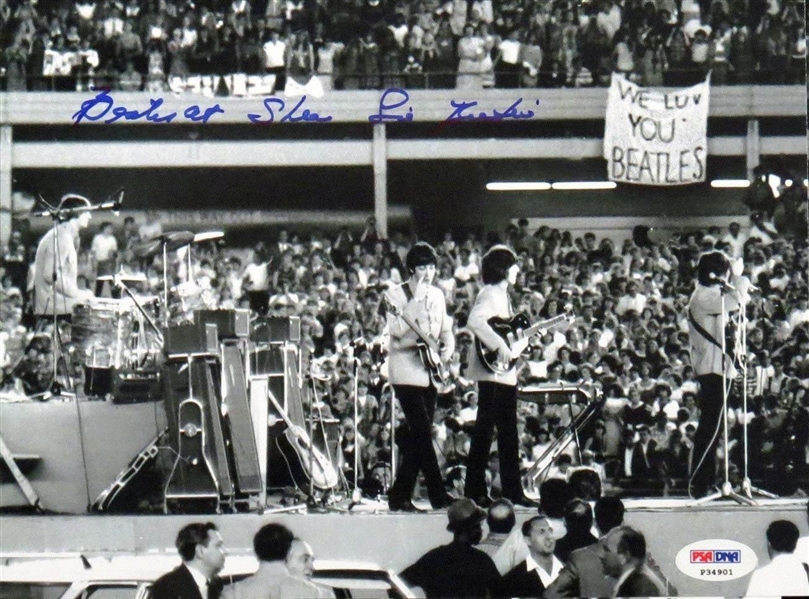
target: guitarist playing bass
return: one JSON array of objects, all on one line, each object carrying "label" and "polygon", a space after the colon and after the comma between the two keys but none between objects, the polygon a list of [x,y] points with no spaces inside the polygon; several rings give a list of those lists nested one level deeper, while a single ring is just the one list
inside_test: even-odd
[{"label": "guitarist playing bass", "polygon": [[433,284],[437,261],[434,249],[427,243],[417,242],[406,255],[406,267],[411,277],[402,285],[392,287],[385,292],[386,304],[397,308],[387,311],[387,324],[390,336],[389,377],[409,427],[409,433],[401,442],[401,462],[396,479],[389,493],[389,507],[391,511],[418,511],[411,501],[419,470],[424,472],[431,505],[435,509],[447,507],[452,500],[445,491],[432,441],[432,431],[437,391],[430,372],[420,358],[419,345],[424,344],[411,325],[416,326],[423,335],[438,343],[442,360],[448,360],[456,347],[452,328],[452,319],[448,316],[443,292]]},{"label": "guitarist playing bass", "polygon": [[[465,495],[486,509],[492,502],[485,485],[485,472],[492,444],[493,427],[497,426],[497,442],[503,497],[510,500],[513,504],[528,507],[537,507],[536,503],[524,495],[520,474],[517,425],[517,369],[494,371],[485,366],[477,352],[470,352],[470,362],[466,376],[478,381],[478,412],[472,435],[468,461]],[[508,365],[512,360],[512,351],[507,342],[492,327],[488,321],[494,317],[511,318],[512,312],[508,291],[509,285],[514,284],[520,269],[516,254],[505,245],[495,245],[482,258],[482,278],[484,286],[478,294],[469,316],[467,327],[484,346],[498,352],[498,362]]]}]

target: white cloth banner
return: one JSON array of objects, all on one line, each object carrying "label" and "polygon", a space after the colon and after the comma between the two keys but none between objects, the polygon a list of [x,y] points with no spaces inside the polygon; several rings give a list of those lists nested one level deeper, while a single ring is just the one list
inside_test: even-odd
[{"label": "white cloth banner", "polygon": [[710,84],[709,77],[702,83],[686,89],[661,89],[643,88],[627,80],[621,75],[613,74],[608,96],[604,141],[604,157],[608,163],[608,178],[612,181],[627,183],[664,186],[690,184],[704,181],[706,176],[707,140],[707,123]]}]

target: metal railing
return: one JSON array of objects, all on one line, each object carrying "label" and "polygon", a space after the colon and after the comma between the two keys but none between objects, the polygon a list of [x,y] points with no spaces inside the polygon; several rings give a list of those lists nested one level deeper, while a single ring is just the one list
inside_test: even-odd
[{"label": "metal railing", "polygon": [[[28,75],[24,81],[0,72],[0,91],[72,92],[103,88],[130,91],[169,91],[175,89],[170,80],[184,79],[186,82],[199,79],[212,82],[206,87],[214,95],[231,96],[231,86],[221,85],[220,80],[231,81],[233,76],[260,77],[264,74],[198,74],[180,78],[168,76],[153,88],[143,75],[139,86],[126,85],[125,72],[98,72],[92,75]],[[332,81],[331,90],[379,90],[393,88],[412,90],[455,89],[457,76],[465,74],[457,71],[433,71],[417,73],[389,72],[322,74],[318,76]],[[468,73],[481,76],[480,89],[534,89],[596,87],[609,87],[609,73],[603,73],[580,79],[574,74],[568,75],[563,72],[539,70],[536,85],[527,85],[521,74],[494,72],[494,82],[500,80],[502,75],[509,76],[516,85],[504,86],[492,85],[492,74]],[[723,78],[712,78],[712,86],[755,85],[806,85],[806,73],[802,62],[783,71],[774,72],[768,69],[729,72]],[[704,79],[707,71],[700,67],[688,68],[673,68],[662,71],[662,87],[682,87],[692,85]],[[643,77],[639,74],[632,74],[639,84],[643,85]],[[263,86],[260,92],[246,95],[270,95]],[[180,87],[190,90],[193,86],[181,82]],[[282,90],[274,89],[273,94]]]}]

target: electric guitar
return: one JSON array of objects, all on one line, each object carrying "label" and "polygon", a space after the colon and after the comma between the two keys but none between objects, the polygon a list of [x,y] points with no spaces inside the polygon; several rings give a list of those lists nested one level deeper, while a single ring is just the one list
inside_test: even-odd
[{"label": "electric guitar", "polygon": [[564,314],[536,323],[532,325],[525,314],[519,313],[509,319],[500,317],[492,317],[487,322],[498,335],[505,340],[511,349],[511,358],[507,363],[499,360],[497,350],[491,350],[476,338],[475,343],[477,354],[486,368],[495,373],[502,374],[511,370],[516,364],[517,359],[527,347],[532,336],[555,329],[565,329],[575,321],[575,316]]},{"label": "electric guitar", "polygon": [[440,349],[438,343],[423,332],[419,326],[410,317],[406,315],[386,297],[382,297],[386,307],[394,316],[401,317],[405,322],[416,334],[419,339],[417,347],[422,363],[428,371],[433,382],[437,386],[444,386],[449,384],[450,380],[450,373],[448,367],[443,362],[440,356]]}]

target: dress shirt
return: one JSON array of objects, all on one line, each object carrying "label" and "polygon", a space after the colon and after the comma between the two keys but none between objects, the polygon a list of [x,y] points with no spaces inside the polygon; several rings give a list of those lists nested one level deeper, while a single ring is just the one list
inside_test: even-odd
[{"label": "dress shirt", "polygon": [[198,587],[201,595],[202,599],[207,599],[208,595],[208,591],[209,583],[207,578],[198,570],[186,563],[183,565],[187,568]]},{"label": "dress shirt", "polygon": [[554,555],[552,555],[552,565],[551,572],[548,572],[536,562],[530,553],[526,556],[526,568],[529,573],[534,569],[537,573],[545,589],[547,589],[558,576],[564,566],[558,558]]},{"label": "dress shirt", "polygon": [[809,596],[809,579],[800,558],[794,553],[792,554],[779,554],[772,558],[771,562],[767,565],[759,568],[753,572],[745,596]]}]

